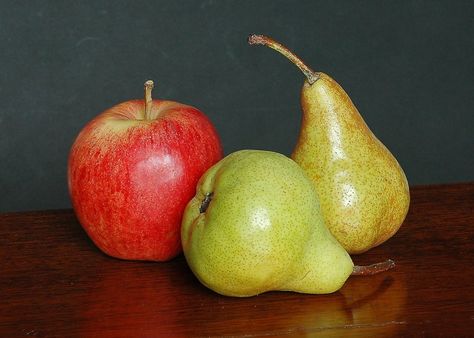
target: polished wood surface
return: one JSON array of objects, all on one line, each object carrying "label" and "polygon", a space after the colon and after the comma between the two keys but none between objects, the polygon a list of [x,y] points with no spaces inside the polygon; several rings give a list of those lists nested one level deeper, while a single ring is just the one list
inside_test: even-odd
[{"label": "polished wood surface", "polygon": [[340,291],[329,295],[307,295],[288,292],[271,292],[250,298],[233,298],[221,296],[205,288],[194,278],[182,256],[165,263],[122,261],[105,256],[90,241],[80,226],[71,210],[3,214],[0,219],[0,337],[32,336],[37,337],[99,337],[266,336],[378,337],[403,336],[474,336],[474,183],[460,184],[416,187],[412,188],[412,203],[406,221],[398,233],[386,243],[362,255],[353,257],[356,264],[367,264],[391,258],[398,264],[395,269],[375,276],[351,277]]}]

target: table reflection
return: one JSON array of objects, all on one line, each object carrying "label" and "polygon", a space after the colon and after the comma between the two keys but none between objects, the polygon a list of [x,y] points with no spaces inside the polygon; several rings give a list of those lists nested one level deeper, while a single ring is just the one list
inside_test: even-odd
[{"label": "table reflection", "polygon": [[151,335],[186,336],[258,335],[301,334],[320,335],[326,337],[343,335],[349,337],[362,334],[366,337],[388,337],[398,335],[405,326],[402,316],[406,303],[406,286],[404,276],[393,272],[363,277],[350,277],[345,286],[338,292],[327,295],[308,295],[289,292],[271,292],[248,298],[236,298],[221,296],[207,289],[198,282],[181,259],[177,262],[169,263],[140,263],[116,261],[99,272],[90,288],[91,292],[81,306],[78,324],[86,331],[100,331],[102,337]]}]

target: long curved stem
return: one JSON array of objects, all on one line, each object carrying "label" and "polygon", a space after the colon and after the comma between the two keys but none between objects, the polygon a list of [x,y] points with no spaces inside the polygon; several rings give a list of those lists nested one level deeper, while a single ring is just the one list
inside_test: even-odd
[{"label": "long curved stem", "polygon": [[393,260],[389,259],[387,261],[374,264],[366,266],[354,266],[353,271],[351,275],[373,275],[382,272],[386,271],[395,267],[395,263]]},{"label": "long curved stem", "polygon": [[319,79],[319,74],[306,65],[301,58],[300,58],[286,47],[278,42],[269,37],[262,35],[251,34],[248,38],[248,43],[251,45],[263,45],[271,48],[277,51],[286,57],[300,69],[306,77],[309,83],[312,84]]}]

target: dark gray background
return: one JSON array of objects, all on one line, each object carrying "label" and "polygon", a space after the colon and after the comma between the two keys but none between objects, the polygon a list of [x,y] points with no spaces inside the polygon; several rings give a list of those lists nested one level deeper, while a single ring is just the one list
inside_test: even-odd
[{"label": "dark gray background", "polygon": [[297,136],[300,120],[299,95],[304,76],[283,57],[264,47],[251,47],[246,44],[246,36],[251,32],[269,34],[294,50],[315,69],[330,74],[345,88],[374,132],[399,160],[412,185],[473,180],[474,73],[473,69],[474,37],[473,7],[470,1],[207,1],[1,1],[0,6],[0,211],[8,211],[70,207],[66,181],[67,152],[79,130],[95,115],[117,103],[142,96],[143,82],[150,78],[156,81],[154,96],[194,105],[210,116],[221,136],[226,153],[245,148],[267,149],[290,154]]}]

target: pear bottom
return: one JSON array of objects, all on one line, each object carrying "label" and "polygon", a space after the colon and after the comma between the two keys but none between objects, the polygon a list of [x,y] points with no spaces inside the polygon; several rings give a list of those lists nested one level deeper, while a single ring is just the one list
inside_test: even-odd
[{"label": "pear bottom", "polygon": [[301,264],[299,277],[287,282],[289,283],[283,287],[284,290],[302,293],[319,294],[326,294],[334,292],[340,289],[351,274],[353,270],[354,265],[350,256],[325,227],[317,227],[313,238],[309,241],[307,250]]}]

